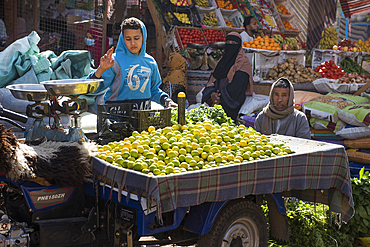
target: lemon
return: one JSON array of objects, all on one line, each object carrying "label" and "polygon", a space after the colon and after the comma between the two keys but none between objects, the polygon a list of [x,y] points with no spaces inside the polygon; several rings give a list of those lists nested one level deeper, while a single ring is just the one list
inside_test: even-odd
[{"label": "lemon", "polygon": [[182,131],[187,130],[188,130],[188,126],[186,125],[182,125],[181,128]]},{"label": "lemon", "polygon": [[133,168],[135,164],[133,161],[128,161],[127,164],[127,168],[132,169],[133,169]]},{"label": "lemon", "polygon": [[234,156],[233,154],[228,154],[227,159],[229,161],[233,161],[235,157]]},{"label": "lemon", "polygon": [[203,146],[203,151],[208,153],[209,152],[211,151],[211,146],[210,145],[207,145]]},{"label": "lemon", "polygon": [[167,166],[165,170],[165,171],[167,175],[173,173],[174,172],[174,168],[172,167]]},{"label": "lemon", "polygon": [[188,163],[194,158],[191,156],[186,156],[185,158],[185,162]]},{"label": "lemon", "polygon": [[202,152],[201,155],[202,160],[203,159],[207,159],[208,155],[208,153],[206,152]]},{"label": "lemon", "polygon": [[192,156],[199,156],[199,152],[196,150],[192,150],[191,153]]},{"label": "lemon", "polygon": [[107,156],[105,160],[110,163],[113,163],[114,159],[114,157],[110,155],[108,156]]},{"label": "lemon", "polygon": [[170,144],[166,142],[167,143],[163,143],[161,147],[162,147],[163,150],[165,150],[169,149],[170,145]]},{"label": "lemon", "polygon": [[177,157],[178,156],[178,152],[176,151],[171,150],[167,155],[169,156],[167,157],[174,158],[172,157]]},{"label": "lemon", "polygon": [[212,155],[208,155],[207,160],[208,161],[214,161],[214,156]]},{"label": "lemon", "polygon": [[250,152],[245,152],[245,154],[244,152],[242,156],[244,160],[249,160],[250,158]]},{"label": "lemon", "polygon": [[187,162],[183,162],[178,166],[181,168],[189,169],[187,168],[189,168],[189,164]]},{"label": "lemon", "polygon": [[276,154],[280,153],[280,148],[276,147],[274,147],[272,151],[275,155]]},{"label": "lemon", "polygon": [[221,155],[217,155],[215,158],[215,162],[217,163],[221,163],[222,162],[222,158]]}]

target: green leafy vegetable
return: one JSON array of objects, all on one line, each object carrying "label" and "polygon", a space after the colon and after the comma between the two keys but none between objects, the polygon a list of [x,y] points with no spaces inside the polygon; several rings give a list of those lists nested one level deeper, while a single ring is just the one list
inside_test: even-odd
[{"label": "green leafy vegetable", "polygon": [[[185,120],[186,124],[191,123],[193,124],[199,122],[211,121],[220,125],[223,123],[227,123],[229,125],[235,125],[233,120],[229,117],[226,114],[223,109],[221,105],[216,105],[213,107],[209,107],[205,105],[200,105],[200,106],[193,109],[189,111],[186,111],[186,115]],[[171,117],[171,121],[172,125],[177,124],[178,118],[178,113],[177,109],[173,109],[171,112],[172,116]]]}]

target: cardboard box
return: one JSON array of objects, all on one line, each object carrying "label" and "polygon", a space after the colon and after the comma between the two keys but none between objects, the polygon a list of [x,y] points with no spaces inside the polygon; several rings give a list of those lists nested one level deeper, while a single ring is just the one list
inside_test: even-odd
[{"label": "cardboard box", "polygon": [[94,27],[94,20],[87,20],[81,21],[81,16],[68,15],[67,18],[67,30],[72,32],[75,36],[76,42],[74,49],[84,49],[85,45],[84,39],[87,31],[88,30],[93,27]]}]

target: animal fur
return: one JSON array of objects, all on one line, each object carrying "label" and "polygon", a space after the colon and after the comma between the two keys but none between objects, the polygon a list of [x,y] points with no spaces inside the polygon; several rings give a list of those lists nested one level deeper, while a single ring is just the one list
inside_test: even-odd
[{"label": "animal fur", "polygon": [[44,142],[37,146],[30,146],[25,144],[19,143],[14,135],[11,131],[6,129],[0,123],[0,170],[3,170],[8,177],[14,181],[21,179],[26,180],[35,180],[35,178],[42,178],[51,184],[59,186],[70,186],[79,187],[92,176],[92,168],[89,162],[91,156],[90,152],[92,144],[86,143],[81,144],[74,142],[58,142],[52,141]]}]

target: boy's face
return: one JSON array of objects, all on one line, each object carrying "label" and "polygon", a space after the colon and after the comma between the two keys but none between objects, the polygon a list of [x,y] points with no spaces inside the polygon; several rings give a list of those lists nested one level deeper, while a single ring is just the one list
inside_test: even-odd
[{"label": "boy's face", "polygon": [[124,38],[125,44],[129,51],[132,53],[139,55],[143,42],[143,37],[140,29],[125,29],[124,32]]}]

